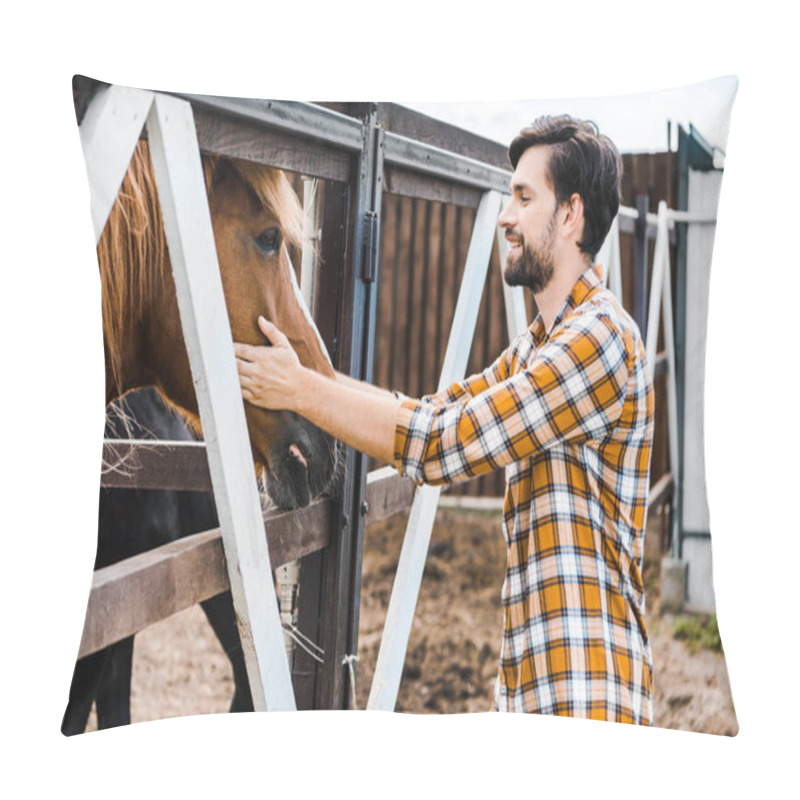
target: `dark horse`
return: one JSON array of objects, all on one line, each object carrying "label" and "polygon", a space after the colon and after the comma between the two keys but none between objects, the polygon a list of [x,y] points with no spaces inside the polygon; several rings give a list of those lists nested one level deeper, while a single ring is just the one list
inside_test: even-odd
[{"label": "dark horse", "polygon": [[[97,570],[187,535],[217,527],[218,522],[213,495],[207,492],[114,489],[100,489],[97,554],[94,566]],[[130,698],[134,637],[130,636],[76,662],[68,703],[61,729],[66,736],[84,732],[93,702],[96,702],[97,725],[101,729],[130,724]],[[151,388],[130,393],[109,408],[105,431],[106,439],[122,438],[180,440],[191,440],[193,436],[179,414],[166,406],[159,395]],[[230,591],[204,601],[201,605],[233,668],[235,691],[230,708],[231,712],[252,711],[253,705]]]},{"label": "dark horse", "polygon": [[[138,144],[97,248],[101,281],[107,405],[137,388],[152,386],[178,408],[194,430],[201,431],[192,375],[185,347],[167,247],[147,143]],[[256,319],[262,313],[286,333],[303,364],[333,377],[333,371],[318,334],[298,296],[297,285],[288,256],[288,247],[301,244],[302,208],[284,173],[252,162],[203,155],[203,169],[221,277],[233,341],[265,344]],[[244,404],[254,464],[274,504],[285,509],[300,508],[325,491],[337,471],[338,451],[335,441],[293,413],[268,411]],[[134,501],[111,489],[101,496],[100,533],[96,567],[196,530],[217,526],[213,503],[178,493],[138,492],[147,502],[122,510]],[[92,700],[97,697],[100,728],[129,722],[128,703],[132,638],[77,662],[62,731],[72,733],[83,730]],[[227,625],[233,615],[228,593],[202,604],[233,664],[237,688],[232,710],[253,707],[245,681],[236,626]],[[165,431],[170,438],[186,438],[186,431],[178,432],[174,416],[159,422],[147,416],[146,427]]]}]

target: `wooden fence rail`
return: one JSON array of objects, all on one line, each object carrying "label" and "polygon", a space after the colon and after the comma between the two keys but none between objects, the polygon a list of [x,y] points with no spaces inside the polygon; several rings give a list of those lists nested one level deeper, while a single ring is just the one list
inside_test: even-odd
[{"label": "wooden fence rail", "polygon": [[[79,657],[86,656],[171,615],[229,589],[221,532],[219,528],[186,537],[96,571],[93,576]],[[272,569],[327,548],[335,505],[331,499],[318,499],[305,508],[295,511],[270,510],[263,514]],[[189,458],[171,443],[138,443],[134,453],[157,465],[149,476],[145,469],[130,472],[127,477],[117,472],[114,485],[129,488],[163,488],[164,475],[182,476],[175,468],[191,467],[171,488],[179,490],[201,490],[211,486],[200,465],[205,460],[204,445],[191,446]],[[365,525],[408,508],[413,497],[414,485],[391,470],[372,473],[367,480]]]}]

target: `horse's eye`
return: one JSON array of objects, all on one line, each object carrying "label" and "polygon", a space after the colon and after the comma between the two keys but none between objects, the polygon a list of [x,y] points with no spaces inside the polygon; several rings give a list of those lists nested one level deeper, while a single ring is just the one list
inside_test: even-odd
[{"label": "horse's eye", "polygon": [[281,239],[280,229],[276,227],[263,231],[255,240],[257,245],[264,253],[269,254],[277,253],[280,245]]}]

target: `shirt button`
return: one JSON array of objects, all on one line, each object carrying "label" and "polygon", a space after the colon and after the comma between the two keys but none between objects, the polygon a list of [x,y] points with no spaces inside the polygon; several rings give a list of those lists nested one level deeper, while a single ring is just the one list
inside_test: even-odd
[{"label": "shirt button", "polygon": [[500,694],[505,696],[507,692],[506,686],[502,684],[500,686],[499,692],[500,690]]}]

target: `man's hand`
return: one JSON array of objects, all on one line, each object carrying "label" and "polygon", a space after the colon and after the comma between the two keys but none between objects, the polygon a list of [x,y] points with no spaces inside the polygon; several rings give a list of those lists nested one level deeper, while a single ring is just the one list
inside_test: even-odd
[{"label": "man's hand", "polygon": [[255,346],[239,343],[233,343],[243,398],[254,405],[270,410],[296,410],[298,389],[304,369],[286,336],[274,325],[260,315],[258,321],[259,327],[272,346]]},{"label": "man's hand", "polygon": [[235,343],[234,347],[243,398],[254,405],[267,409],[294,411],[337,439],[385,463],[393,464],[395,427],[400,401],[388,392],[340,375],[333,379],[302,366],[287,338],[271,323],[259,316],[259,327],[272,345],[264,347]]}]

